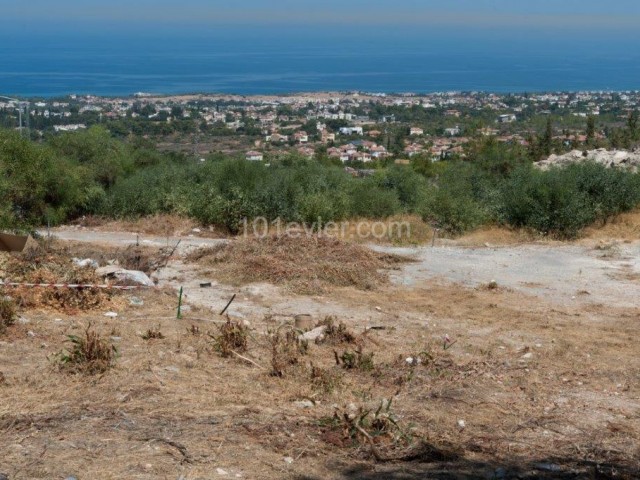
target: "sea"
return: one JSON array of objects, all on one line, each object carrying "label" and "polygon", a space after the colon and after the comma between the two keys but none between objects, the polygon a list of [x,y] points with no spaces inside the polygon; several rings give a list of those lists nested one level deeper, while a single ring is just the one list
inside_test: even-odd
[{"label": "sea", "polygon": [[450,28],[408,28],[376,26],[303,28],[264,26],[246,26],[199,28],[137,27],[131,25],[122,29],[77,29],[73,27],[13,30],[0,29],[0,95],[31,97],[57,97],[73,94],[123,96],[141,92],[164,94],[196,93],[275,94],[326,91],[358,91],[370,93],[424,93],[450,91],[518,92],[640,90],[640,34],[584,31],[524,31],[520,29],[474,30]]}]

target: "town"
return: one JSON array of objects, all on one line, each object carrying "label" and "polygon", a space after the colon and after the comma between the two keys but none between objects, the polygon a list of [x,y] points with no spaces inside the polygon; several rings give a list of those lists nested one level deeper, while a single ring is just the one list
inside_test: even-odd
[{"label": "town", "polygon": [[553,154],[590,147],[632,148],[620,132],[631,121],[637,122],[636,110],[640,104],[640,91],[624,92],[597,92],[510,94],[448,92],[425,94],[391,94],[358,92],[293,94],[281,96],[199,95],[163,96],[141,93],[122,98],[75,95],[53,99],[14,99],[0,96],[0,127],[21,129],[35,140],[41,137],[103,125],[115,136],[124,138],[139,136],[152,139],[161,150],[178,151],[203,161],[211,154],[224,154],[264,162],[286,155],[314,158],[358,168],[375,168],[389,163],[408,164],[414,158],[436,161],[453,158],[465,158],[467,145],[475,138],[493,137],[500,142],[531,148],[533,139],[547,128],[551,137]]}]

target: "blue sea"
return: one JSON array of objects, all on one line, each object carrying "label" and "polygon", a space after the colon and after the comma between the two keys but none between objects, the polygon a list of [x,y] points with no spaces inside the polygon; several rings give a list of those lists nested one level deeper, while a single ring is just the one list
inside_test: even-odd
[{"label": "blue sea", "polygon": [[563,34],[557,32],[505,30],[499,31],[469,31],[373,27],[343,28],[285,28],[245,26],[191,30],[173,28],[81,29],[70,28],[12,31],[0,30],[0,94],[34,97],[53,97],[71,94],[128,95],[137,92],[164,93],[219,93],[258,94],[319,91],[411,92],[462,91],[522,92],[594,90],[640,90],[640,35],[618,35],[611,33],[576,32]]}]

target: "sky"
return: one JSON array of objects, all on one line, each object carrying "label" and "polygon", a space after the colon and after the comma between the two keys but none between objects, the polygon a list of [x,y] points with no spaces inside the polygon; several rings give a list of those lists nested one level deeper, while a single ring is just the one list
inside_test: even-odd
[{"label": "sky", "polygon": [[371,26],[454,27],[487,28],[504,27],[551,28],[635,31],[640,23],[640,1],[636,0],[369,0],[245,0],[234,2],[226,0],[0,0],[0,23],[25,27],[44,25],[94,25],[115,26],[129,24],[144,26],[159,25],[181,27],[217,25],[266,25]]}]

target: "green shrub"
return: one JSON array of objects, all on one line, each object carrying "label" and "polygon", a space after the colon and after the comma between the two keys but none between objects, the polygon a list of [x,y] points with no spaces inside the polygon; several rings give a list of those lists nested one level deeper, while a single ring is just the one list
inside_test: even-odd
[{"label": "green shrub", "polygon": [[515,227],[528,227],[544,234],[552,234],[564,238],[571,238],[576,236],[581,229],[593,222],[596,218],[596,210],[589,194],[578,187],[577,178],[573,169],[554,169],[544,172],[529,167],[516,170],[504,186],[502,196],[501,219],[505,222]]},{"label": "green shrub", "polygon": [[357,217],[381,219],[389,217],[402,211],[402,207],[395,191],[391,190],[387,190],[379,187],[375,179],[356,180],[349,193],[351,204],[350,212],[352,216]]}]

